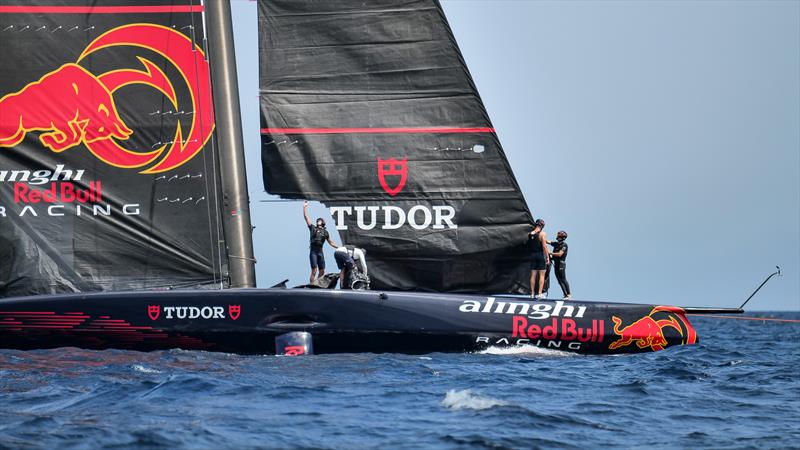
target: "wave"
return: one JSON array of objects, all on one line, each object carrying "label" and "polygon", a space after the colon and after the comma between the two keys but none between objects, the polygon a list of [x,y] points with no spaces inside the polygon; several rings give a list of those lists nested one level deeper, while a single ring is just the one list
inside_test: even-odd
[{"label": "wave", "polygon": [[152,374],[158,374],[162,373],[161,371],[136,364],[132,366],[133,370],[137,372]]},{"label": "wave", "polygon": [[505,406],[510,403],[476,393],[469,389],[463,390],[449,390],[440,404],[445,407],[454,410],[462,410],[466,409],[473,410],[484,410],[499,406]]}]

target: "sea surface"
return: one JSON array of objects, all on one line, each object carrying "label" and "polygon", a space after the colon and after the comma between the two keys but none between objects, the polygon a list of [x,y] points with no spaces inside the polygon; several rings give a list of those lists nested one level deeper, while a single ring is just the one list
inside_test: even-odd
[{"label": "sea surface", "polygon": [[[41,351],[0,351],[0,448],[344,448],[494,448],[597,448],[774,449],[800,448],[800,323],[692,317],[702,343],[639,356],[577,356],[529,347],[472,354],[397,355],[351,354],[301,357],[245,356],[180,350],[145,353],[126,351],[89,351],[71,348]],[[799,320],[800,313],[760,313],[766,317]]]}]

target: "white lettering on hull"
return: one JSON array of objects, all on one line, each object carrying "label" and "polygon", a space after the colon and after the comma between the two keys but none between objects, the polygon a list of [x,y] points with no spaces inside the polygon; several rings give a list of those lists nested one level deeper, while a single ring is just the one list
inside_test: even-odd
[{"label": "white lettering on hull", "polygon": [[487,297],[487,301],[483,302],[476,300],[464,300],[459,307],[459,312],[472,313],[487,313],[521,315],[526,315],[532,319],[546,319],[550,317],[570,317],[583,318],[586,310],[586,306],[579,306],[569,305],[560,300],[550,303],[537,303],[517,301],[498,301],[493,297]]},{"label": "white lettering on hull", "polygon": [[478,336],[475,342],[485,344],[497,346],[521,346],[530,345],[542,348],[559,349],[580,350],[582,342],[570,342],[558,340],[533,340],[523,338],[519,339],[497,338],[493,338]]},{"label": "white lettering on hull", "polygon": [[226,317],[224,313],[225,308],[221,306],[190,307],[182,306],[167,306],[163,308],[166,319],[195,319],[199,318],[206,319],[225,319]]}]

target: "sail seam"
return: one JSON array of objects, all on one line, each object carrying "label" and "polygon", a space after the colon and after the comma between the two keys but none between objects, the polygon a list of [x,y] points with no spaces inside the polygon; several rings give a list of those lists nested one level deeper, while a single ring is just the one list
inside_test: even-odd
[{"label": "sail seam", "polygon": [[380,134],[403,133],[495,133],[495,129],[491,127],[468,127],[464,128],[450,127],[410,127],[406,128],[261,128],[261,134],[270,134],[274,133],[289,134]]},{"label": "sail seam", "polygon": [[136,13],[196,13],[203,12],[203,6],[189,5],[175,5],[123,6],[54,6],[0,6],[0,13],[9,14],[17,13],[22,14],[113,14]]}]

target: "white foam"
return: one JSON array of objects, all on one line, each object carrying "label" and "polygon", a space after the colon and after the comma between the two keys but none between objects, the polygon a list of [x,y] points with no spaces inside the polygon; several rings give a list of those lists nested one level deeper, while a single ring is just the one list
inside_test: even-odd
[{"label": "white foam", "polygon": [[135,371],[143,373],[154,374],[162,373],[161,371],[143,366],[141,365],[133,365],[132,367]]},{"label": "white foam", "polygon": [[520,346],[500,347],[490,347],[477,353],[479,354],[498,355],[525,355],[547,357],[572,357],[576,354],[559,350],[543,348],[531,345],[518,345]]},{"label": "white foam", "polygon": [[464,390],[449,390],[446,394],[441,404],[445,407],[450,409],[457,410],[467,409],[474,410],[482,410],[489,409],[496,406],[501,406],[508,405],[507,402],[478,394],[469,389]]}]

